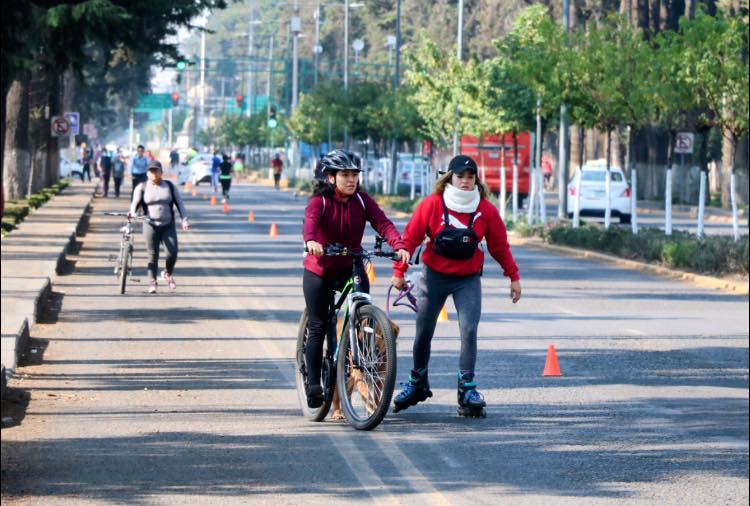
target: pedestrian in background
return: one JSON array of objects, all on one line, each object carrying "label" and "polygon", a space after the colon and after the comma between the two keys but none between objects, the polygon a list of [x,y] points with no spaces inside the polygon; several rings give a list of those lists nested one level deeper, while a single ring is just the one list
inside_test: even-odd
[{"label": "pedestrian in background", "polygon": [[131,159],[130,166],[130,170],[132,181],[131,198],[136,187],[147,180],[147,170],[150,162],[148,158],[145,154],[145,149],[143,145],[138,145],[136,155]]},{"label": "pedestrian in background", "polygon": [[223,203],[227,202],[229,199],[229,191],[231,186],[232,180],[232,176],[233,166],[228,155],[224,154],[223,159],[219,167],[220,172],[219,179],[222,187]]},{"label": "pedestrian in background", "polygon": [[222,162],[222,160],[219,154],[219,150],[215,148],[212,160],[211,175],[211,182],[213,191],[215,194],[218,190],[220,169],[219,168]]},{"label": "pedestrian in background", "polygon": [[92,163],[94,154],[92,148],[88,146],[86,142],[82,142],[80,149],[79,163],[82,165],[81,180],[84,181],[87,176],[89,181],[91,181],[91,163]]},{"label": "pedestrian in background", "polygon": [[109,183],[111,177],[113,161],[112,160],[112,154],[108,150],[104,150],[101,155],[99,163],[103,185],[103,196],[106,197],[108,196]]},{"label": "pedestrian in background", "polygon": [[126,161],[120,149],[118,149],[115,157],[112,164],[112,174],[114,185],[115,197],[119,198],[120,194],[120,190],[126,168]]},{"label": "pedestrian in background", "polygon": [[282,161],[279,153],[276,153],[271,163],[272,167],[273,176],[274,182],[274,186],[277,190],[280,189],[280,184],[281,176],[283,169],[283,161]]}]

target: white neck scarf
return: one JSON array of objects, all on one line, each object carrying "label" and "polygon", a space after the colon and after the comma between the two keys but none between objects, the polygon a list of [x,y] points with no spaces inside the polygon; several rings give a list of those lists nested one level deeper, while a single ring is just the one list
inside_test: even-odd
[{"label": "white neck scarf", "polygon": [[476,186],[474,190],[466,191],[460,189],[449,183],[447,183],[443,195],[447,208],[452,211],[464,213],[471,213],[476,211],[480,201],[480,195],[479,190]]}]

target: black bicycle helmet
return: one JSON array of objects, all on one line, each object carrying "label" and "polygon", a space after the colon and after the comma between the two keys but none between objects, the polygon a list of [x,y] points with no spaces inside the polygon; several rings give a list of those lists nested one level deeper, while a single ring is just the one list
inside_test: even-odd
[{"label": "black bicycle helmet", "polygon": [[361,161],[359,157],[353,153],[345,150],[336,149],[330,152],[320,160],[321,169],[323,173],[334,173],[337,171],[346,170],[361,171]]}]

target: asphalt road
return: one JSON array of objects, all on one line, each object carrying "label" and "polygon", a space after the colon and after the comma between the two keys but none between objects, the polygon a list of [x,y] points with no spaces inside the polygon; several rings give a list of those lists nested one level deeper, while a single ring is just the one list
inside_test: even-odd
[{"label": "asphalt road", "polygon": [[[438,324],[429,371],[435,398],[399,414],[389,414],[377,430],[363,434],[340,422],[310,423],[300,416],[294,384],[293,351],[301,309],[301,222],[304,200],[265,187],[244,185],[235,187],[228,216],[199,196],[187,198],[195,230],[180,234],[181,250],[176,273],[178,291],[147,295],[144,268],[124,296],[118,295],[109,255],[116,250],[118,219],[102,216],[104,210],[125,209],[125,201],[96,199],[90,228],[72,270],[55,285],[56,307],[33,332],[31,360],[11,385],[31,391],[31,399],[21,424],[10,422],[2,429],[2,499],[4,504],[354,504],[747,504],[748,495],[748,300],[679,282],[526,248],[513,249],[522,272],[524,296],[518,306],[509,302],[508,285],[494,262],[486,263],[477,381],[489,404],[486,420],[456,417],[457,328],[452,303],[448,306],[451,322]],[[398,345],[400,382],[408,375],[414,331],[413,316],[399,308],[393,313],[402,330]],[[548,345],[557,346],[563,377],[541,378]],[[374,298],[383,305],[389,274],[388,264],[378,261]],[[139,235],[137,263],[145,267],[142,241]],[[278,224],[280,237],[268,238],[270,223]],[[256,223],[246,220],[251,209]]]}]

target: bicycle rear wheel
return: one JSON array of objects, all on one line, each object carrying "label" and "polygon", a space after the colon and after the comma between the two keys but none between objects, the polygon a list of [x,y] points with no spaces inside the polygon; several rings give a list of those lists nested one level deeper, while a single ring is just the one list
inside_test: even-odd
[{"label": "bicycle rear wheel", "polygon": [[300,320],[296,349],[296,384],[299,403],[304,416],[312,421],[318,422],[324,420],[330,409],[333,397],[333,389],[335,388],[334,367],[331,357],[334,351],[329,351],[329,339],[324,339],[322,370],[322,383],[324,391],[324,400],[322,405],[317,408],[312,408],[308,407],[305,386],[307,375],[305,356],[308,334],[308,312],[305,308]]},{"label": "bicycle rear wheel", "polygon": [[356,353],[351,349],[349,335],[340,340],[337,364],[337,387],[340,394],[342,410],[350,424],[358,430],[370,430],[378,426],[388,412],[393,393],[396,377],[396,344],[390,321],[382,310],[373,305],[365,305],[358,309],[353,322],[356,335],[355,343]]}]

